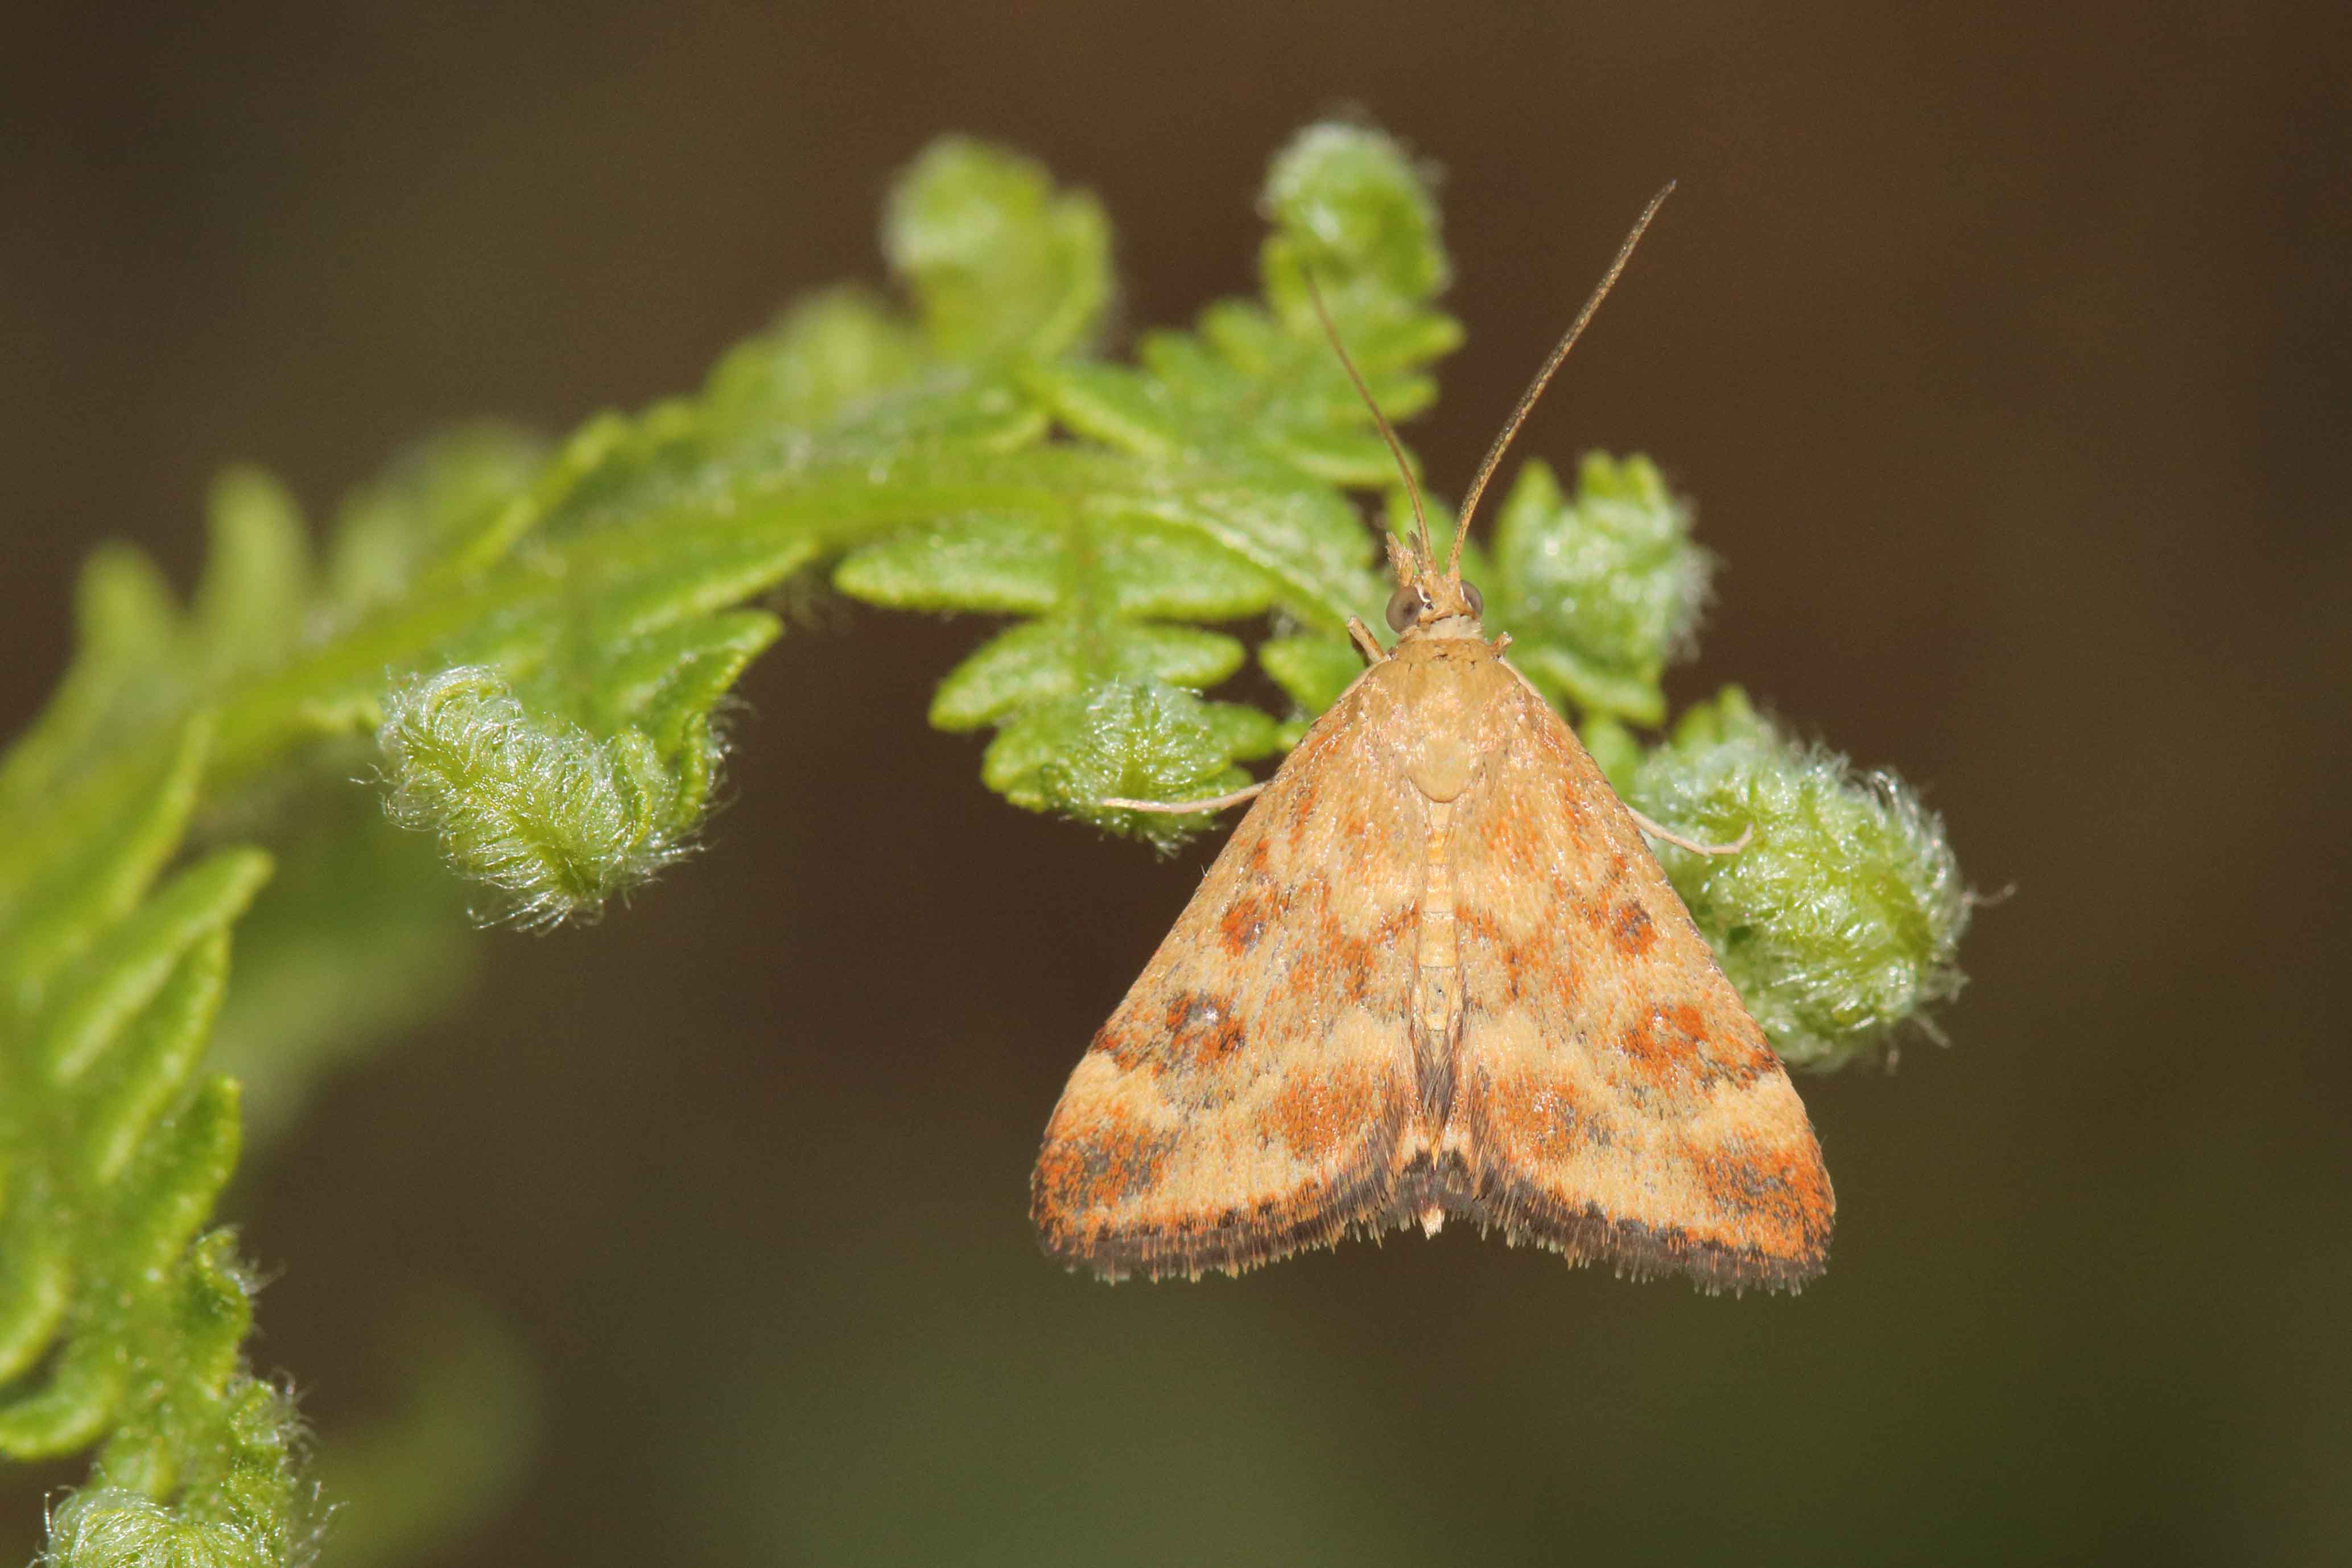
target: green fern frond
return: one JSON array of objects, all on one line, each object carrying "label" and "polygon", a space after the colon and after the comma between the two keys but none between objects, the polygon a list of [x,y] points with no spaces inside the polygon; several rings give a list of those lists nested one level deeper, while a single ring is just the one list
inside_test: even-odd
[{"label": "green fern frond", "polygon": [[[601,420],[551,455],[509,432],[467,431],[425,447],[353,499],[320,552],[283,489],[254,470],[234,470],[214,489],[209,563],[185,609],[140,555],[102,550],[84,573],[77,657],[49,708],[0,764],[0,1455],[27,1458],[102,1445],[89,1485],[52,1521],[51,1562],[288,1562],[315,1538],[307,1489],[297,1479],[298,1430],[284,1399],[241,1370],[249,1286],[223,1234],[201,1235],[241,1144],[238,1086],[200,1067],[226,975],[228,924],[256,894],[268,864],[257,850],[218,847],[164,877],[196,823],[268,826],[305,777],[346,789],[357,742],[417,730],[413,695],[473,682],[475,733],[454,735],[451,702],[436,707],[437,754],[420,742],[388,752],[394,800],[461,850],[488,794],[514,785],[516,741],[536,735],[608,764],[588,783],[632,792],[623,849],[585,881],[573,864],[504,885],[516,911],[540,918],[583,910],[676,854],[710,796],[719,750],[711,715],[729,686],[780,628],[772,616],[732,607],[772,586],[815,553],[814,541],[789,531],[648,518],[551,531],[544,525],[605,465],[666,438],[665,414]],[[380,949],[389,921],[413,919],[415,900],[376,902],[342,887],[333,896],[350,948]],[[563,832],[611,802],[570,797],[560,788],[514,809]],[[290,1093],[303,1047],[283,1035],[245,1047]],[[307,1026],[328,1034],[354,1023],[353,988],[341,987]]]},{"label": "green fern frond", "polygon": [[[1247,778],[1235,764],[1280,749],[1285,733],[1259,710],[1196,696],[1235,673],[1247,653],[1235,637],[1176,622],[1233,622],[1271,613],[1297,626],[1267,668],[1324,696],[1310,667],[1346,657],[1345,621],[1380,602],[1371,543],[1346,491],[1391,484],[1391,458],[1325,339],[1304,289],[1310,266],[1365,373],[1395,413],[1412,413],[1434,395],[1425,367],[1459,341],[1459,327],[1428,305],[1447,273],[1427,192],[1395,144],[1371,132],[1328,125],[1307,132],[1273,165],[1265,199],[1276,226],[1261,257],[1263,300],[1213,305],[1193,331],[1148,333],[1134,365],[1034,353],[1020,365],[1018,389],[1063,432],[1055,444],[1006,454],[992,464],[995,489],[852,551],[835,572],[835,585],[856,597],[898,608],[973,611],[1029,618],[992,639],[942,682],[931,720],[945,730],[996,729],[982,778],[1018,805],[1066,812],[1162,843],[1201,824],[1099,806],[1104,796],[1186,796],[1234,787]],[[941,176],[927,161],[908,188]]]},{"label": "green fern frond", "polygon": [[1831,1068],[1886,1049],[1906,1022],[1935,1031],[1928,1010],[1959,990],[1957,950],[1973,907],[1941,823],[1893,773],[1855,774],[1843,755],[1789,741],[1733,687],[1684,714],[1670,742],[1649,752],[1634,773],[1631,798],[1654,818],[1692,837],[1727,842],[1751,832],[1749,846],[1734,856],[1703,857],[1664,845],[1660,858],[1729,976],[1780,1054],[1794,1065]]},{"label": "green fern frond", "polygon": [[1020,711],[992,743],[983,761],[983,781],[1017,805],[1041,810],[1061,805],[1097,823],[1168,849],[1199,828],[1190,817],[1102,805],[1105,799],[1193,800],[1227,793],[1249,782],[1232,758],[1266,755],[1284,747],[1278,726],[1266,713],[1243,704],[1204,703],[1168,683],[1109,679]]},{"label": "green fern frond", "polygon": [[78,815],[71,806],[0,811],[0,837],[13,850],[8,884],[0,893],[0,1454],[21,1459],[61,1455],[105,1439],[90,1485],[56,1515],[49,1562],[125,1565],[202,1552],[188,1560],[238,1564],[287,1563],[312,1540],[310,1491],[298,1477],[299,1432],[282,1396],[245,1373],[237,1352],[250,1318],[250,1284],[225,1232],[202,1232],[236,1160],[240,1137],[236,1085],[201,1070],[203,1051],[226,982],[230,928],[268,875],[269,858],[252,848],[219,848],[161,879],[193,812],[212,726],[200,717],[127,788],[70,836],[40,829]]},{"label": "green fern frond", "polygon": [[485,423],[447,431],[417,445],[345,500],[338,514],[324,567],[325,619],[331,627],[346,627],[411,593],[428,567],[451,556],[458,542],[479,533],[486,520],[503,514],[541,472],[548,456],[545,441],[512,427]]},{"label": "green fern frond", "polygon": [[1527,461],[1497,515],[1486,594],[1492,619],[1513,635],[1512,659],[1554,702],[1646,725],[1657,725],[1666,714],[1659,677],[1670,657],[1687,652],[1706,590],[1710,560],[1690,541],[1690,509],[1670,493],[1654,463],[1640,455],[1622,459],[1593,452],[1583,458],[1575,497],[1565,496],[1548,464]]},{"label": "green fern frond", "polygon": [[651,737],[630,726],[608,741],[583,727],[533,716],[490,669],[460,666],[393,692],[379,737],[394,781],[388,805],[395,820],[422,831],[438,831],[452,864],[506,896],[517,923],[541,927],[600,907],[607,896],[646,879],[682,852],[681,834],[700,805],[699,795],[667,768]]},{"label": "green fern frond", "polygon": [[949,136],[929,148],[893,192],[885,234],[891,265],[916,290],[927,335],[943,359],[976,364],[1012,355],[1047,359],[1076,347],[1097,329],[1110,292],[1108,222],[1090,195],[1058,192],[1042,166],[963,138]]}]

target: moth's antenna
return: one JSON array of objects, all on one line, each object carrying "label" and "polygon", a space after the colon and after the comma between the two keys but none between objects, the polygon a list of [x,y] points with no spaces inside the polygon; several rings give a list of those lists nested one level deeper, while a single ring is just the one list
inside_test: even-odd
[{"label": "moth's antenna", "polygon": [[1640,239],[1675,184],[1670,181],[1651,201],[1615,255],[1610,268],[1521,399],[1487,452],[1461,507],[1448,567],[1449,574],[1457,571],[1462,543],[1481,495],[1516,433],[1620,276]]},{"label": "moth's antenna", "polygon": [[1311,269],[1302,267],[1301,273],[1313,306],[1328,340],[1353,384],[1372,416],[1395,461],[1405,484],[1418,530],[1422,558],[1426,566],[1433,568],[1433,552],[1421,492],[1398,438],[1350,358],[1328,311]]}]

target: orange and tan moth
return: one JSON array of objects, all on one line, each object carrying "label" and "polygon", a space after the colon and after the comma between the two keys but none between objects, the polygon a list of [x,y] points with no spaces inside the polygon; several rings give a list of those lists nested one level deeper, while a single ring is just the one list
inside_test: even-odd
[{"label": "orange and tan moth", "polygon": [[1033,1180],[1033,1218],[1048,1254],[1109,1278],[1238,1272],[1307,1247],[1416,1223],[1432,1235],[1451,1216],[1635,1277],[1682,1272],[1707,1289],[1796,1289],[1823,1269],[1835,1201],[1801,1099],[1643,841],[1645,823],[1620,801],[1569,726],[1482,633],[1480,593],[1459,575],[1460,540],[1506,445],[1613,281],[1665,194],[1661,192],[1495,443],[1464,502],[1447,564],[1438,569],[1424,519],[1410,544],[1392,540],[1391,647],[1353,625],[1370,665],[1265,784],[1173,928],[1076,1067],[1049,1122]]}]

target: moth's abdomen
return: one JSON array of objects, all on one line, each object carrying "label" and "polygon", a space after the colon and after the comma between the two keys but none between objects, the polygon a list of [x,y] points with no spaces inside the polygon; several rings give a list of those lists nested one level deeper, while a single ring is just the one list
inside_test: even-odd
[{"label": "moth's abdomen", "polygon": [[1411,1016],[1420,1100],[1426,1126],[1433,1131],[1444,1126],[1452,1101],[1454,1056],[1465,1014],[1450,848],[1454,803],[1424,800],[1427,826],[1423,889],[1418,904]]}]

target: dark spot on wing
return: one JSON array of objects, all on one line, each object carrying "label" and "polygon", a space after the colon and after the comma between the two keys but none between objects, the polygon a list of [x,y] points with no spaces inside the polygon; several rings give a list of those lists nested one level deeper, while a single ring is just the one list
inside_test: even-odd
[{"label": "dark spot on wing", "polygon": [[1165,1021],[1169,1035],[1168,1048],[1171,1062],[1216,1066],[1242,1048],[1246,1042],[1246,1032],[1240,1019],[1234,1016],[1233,998],[1196,991],[1173,1001],[1168,1005]]},{"label": "dark spot on wing", "polygon": [[1639,900],[1630,899],[1617,907],[1612,935],[1619,951],[1632,957],[1645,956],[1657,941],[1654,926],[1647,910]]},{"label": "dark spot on wing", "polygon": [[1219,925],[1220,941],[1227,955],[1237,959],[1245,956],[1256,947],[1267,928],[1270,913],[1267,902],[1262,895],[1254,892],[1245,894],[1228,907]]}]

